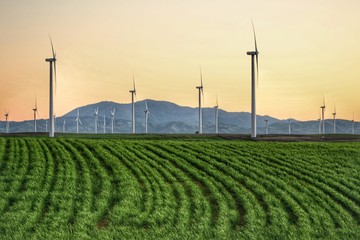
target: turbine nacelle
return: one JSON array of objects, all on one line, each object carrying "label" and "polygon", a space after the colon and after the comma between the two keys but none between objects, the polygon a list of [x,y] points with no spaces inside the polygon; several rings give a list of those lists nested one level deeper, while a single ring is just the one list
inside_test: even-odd
[{"label": "turbine nacelle", "polygon": [[259,52],[255,51],[248,51],[247,54],[248,55],[254,56],[259,54]]},{"label": "turbine nacelle", "polygon": [[55,62],[56,60],[56,58],[46,58],[45,61],[48,62]]}]

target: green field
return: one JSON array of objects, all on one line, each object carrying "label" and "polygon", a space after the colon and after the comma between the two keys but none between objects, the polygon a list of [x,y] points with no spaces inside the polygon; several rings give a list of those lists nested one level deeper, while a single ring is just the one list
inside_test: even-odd
[{"label": "green field", "polygon": [[9,137],[0,139],[0,239],[360,239],[360,143],[270,142],[233,141],[210,138],[139,139],[118,139],[114,138],[94,139],[64,137],[55,139],[36,137],[31,138]]}]

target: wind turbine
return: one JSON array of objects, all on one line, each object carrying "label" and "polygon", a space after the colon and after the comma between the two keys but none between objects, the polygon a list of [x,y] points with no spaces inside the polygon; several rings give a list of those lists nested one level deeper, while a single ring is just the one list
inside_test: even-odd
[{"label": "wind turbine", "polygon": [[202,134],[202,111],[201,100],[201,96],[203,97],[204,95],[203,90],[203,86],[202,75],[201,66],[200,69],[200,75],[201,85],[196,87],[197,90],[198,88],[198,93],[199,109],[198,107],[199,113],[199,134]]},{"label": "wind turbine", "polygon": [[319,124],[319,134],[321,134],[321,119],[322,121],[321,117],[321,113],[319,110],[319,120],[318,118]]},{"label": "wind turbine", "polygon": [[8,121],[9,113],[10,112],[6,111],[5,115],[4,115],[6,119],[6,123],[5,130],[6,133],[9,133],[9,122]]},{"label": "wind turbine", "polygon": [[82,124],[82,123],[80,119],[79,113],[79,109],[77,109],[77,118],[75,120],[77,123],[77,135],[79,132],[79,122],[81,126]]},{"label": "wind turbine", "polygon": [[267,118],[264,120],[266,124],[265,129],[266,136],[268,133],[268,119]]},{"label": "wind turbine", "polygon": [[215,133],[217,134],[219,133],[218,128],[218,109],[219,107],[218,102],[218,98],[216,95],[216,106],[214,106],[215,114]]},{"label": "wind turbine", "polygon": [[105,135],[106,132],[106,117],[104,113],[104,118],[103,127],[103,131]]},{"label": "wind turbine", "polygon": [[50,86],[49,113],[50,126],[49,133],[49,137],[54,137],[54,111],[53,92],[53,69],[54,67],[55,82],[56,84],[56,53],[55,53],[51,37],[49,35],[52,51],[52,58],[46,58],[45,61],[48,62],[49,62],[50,68]]},{"label": "wind turbine", "polygon": [[65,133],[66,127],[66,119],[65,117],[63,124],[63,133]]},{"label": "wind turbine", "polygon": [[35,108],[31,110],[35,111],[34,112],[34,131],[36,134],[37,130],[36,117],[38,114],[37,104],[37,100],[35,98]]},{"label": "wind turbine", "polygon": [[288,122],[288,133],[290,136],[291,132],[291,119],[289,119]]},{"label": "wind turbine", "polygon": [[333,117],[333,124],[334,128],[333,133],[336,134],[336,107],[334,103],[334,112],[332,113]]},{"label": "wind turbine", "polygon": [[145,132],[147,135],[148,131],[148,115],[150,112],[148,108],[147,102],[145,99],[145,112],[144,110],[145,118]]},{"label": "wind turbine", "polygon": [[134,100],[134,96],[136,96],[136,91],[135,84],[134,73],[132,74],[133,76],[133,89],[129,91],[131,93],[132,101],[132,133],[135,134],[135,109]]},{"label": "wind turbine", "polygon": [[352,134],[355,134],[355,124],[354,115],[353,113],[352,126]]},{"label": "wind turbine", "polygon": [[99,133],[98,132],[98,112],[99,108],[96,108],[95,111],[94,115],[95,117],[95,134]]},{"label": "wind turbine", "polygon": [[326,110],[325,100],[323,96],[323,105],[319,108],[321,108],[322,120],[322,133],[325,134],[325,108]]},{"label": "wind turbine", "polygon": [[256,72],[257,78],[258,79],[259,78],[258,63],[258,57],[259,53],[257,48],[257,44],[255,30],[253,22],[252,21],[253,33],[254,35],[255,51],[248,51],[247,54],[251,56],[251,85],[252,91],[251,89],[252,94],[251,109],[251,136],[252,138],[256,138],[257,134],[256,133],[256,93],[255,74],[255,57],[256,59],[256,66],[257,74]]},{"label": "wind turbine", "polygon": [[111,112],[111,132],[113,135],[114,131],[114,121],[115,111],[115,107]]}]

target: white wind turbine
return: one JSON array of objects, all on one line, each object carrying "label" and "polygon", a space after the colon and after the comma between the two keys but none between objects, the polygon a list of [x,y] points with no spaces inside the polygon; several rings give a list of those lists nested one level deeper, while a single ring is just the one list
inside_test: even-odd
[{"label": "white wind turbine", "polygon": [[99,133],[98,132],[98,114],[99,108],[96,108],[95,111],[94,115],[95,117],[95,134]]},{"label": "white wind turbine", "polygon": [[77,135],[79,132],[79,122],[81,126],[82,124],[82,123],[80,119],[79,113],[79,109],[77,109],[77,118],[75,120],[77,124]]},{"label": "white wind turbine", "polygon": [[318,118],[319,124],[319,134],[321,134],[321,121],[322,123],[321,114],[321,110],[319,113],[319,120]]},{"label": "white wind turbine", "polygon": [[267,118],[264,120],[266,124],[265,129],[266,136],[268,133],[268,119]]},{"label": "white wind turbine", "polygon": [[111,132],[113,135],[114,131],[114,123],[115,111],[115,107],[111,112]]},{"label": "white wind turbine", "polygon": [[216,106],[214,106],[215,114],[215,133],[217,134],[219,133],[218,122],[219,118],[218,120],[218,113],[219,107],[218,102],[218,98],[216,95]]},{"label": "white wind turbine", "polygon": [[144,112],[145,116],[145,132],[147,135],[148,131],[148,116],[150,112],[148,108],[147,102],[145,99],[145,108]]},{"label": "white wind turbine", "polygon": [[352,134],[355,134],[355,124],[354,115],[353,113],[352,126]]},{"label": "white wind turbine", "polygon": [[103,129],[103,132],[105,135],[106,131],[106,117],[104,113]]},{"label": "white wind turbine", "polygon": [[5,115],[4,115],[6,119],[6,123],[5,130],[6,133],[9,133],[9,124],[8,120],[9,116],[9,113],[10,112],[6,111]]},{"label": "white wind turbine", "polygon": [[289,119],[288,122],[288,133],[290,136],[291,132],[291,119]]},{"label": "white wind turbine", "polygon": [[37,131],[37,127],[36,118],[38,115],[37,101],[35,98],[35,108],[31,109],[34,111],[34,131],[36,134]]},{"label": "white wind turbine", "polygon": [[322,134],[325,134],[325,108],[326,110],[325,100],[323,96],[323,105],[319,108],[321,108],[322,120]]},{"label": "white wind turbine", "polygon": [[199,129],[198,133],[201,134],[202,134],[202,110],[201,99],[204,95],[203,90],[203,86],[202,75],[201,66],[200,69],[200,75],[201,85],[196,87],[197,90],[198,88],[198,97],[199,105],[198,109],[199,113]]},{"label": "white wind turbine", "polygon": [[131,93],[132,103],[132,133],[135,134],[135,111],[134,98],[136,95],[135,81],[134,76],[134,72],[133,75],[133,89],[129,91]]},{"label": "white wind turbine", "polygon": [[63,124],[63,133],[65,133],[66,129],[66,119],[65,117]]},{"label": "white wind turbine", "polygon": [[255,30],[253,22],[252,21],[253,33],[254,35],[255,51],[248,51],[247,54],[251,56],[251,89],[252,94],[251,111],[251,137],[255,139],[257,135],[256,130],[256,92],[255,73],[255,57],[256,59],[257,80],[259,78],[258,63],[258,57],[259,53],[257,48],[257,44]]},{"label": "white wind turbine", "polygon": [[50,126],[49,133],[49,137],[54,137],[54,110],[53,91],[53,69],[54,67],[55,83],[56,85],[56,54],[54,50],[53,44],[50,36],[49,36],[52,49],[52,58],[46,58],[45,61],[50,63],[50,86],[49,113]]},{"label": "white wind turbine", "polygon": [[334,128],[333,133],[336,134],[336,107],[334,103],[334,112],[332,113],[333,117],[333,126]]}]

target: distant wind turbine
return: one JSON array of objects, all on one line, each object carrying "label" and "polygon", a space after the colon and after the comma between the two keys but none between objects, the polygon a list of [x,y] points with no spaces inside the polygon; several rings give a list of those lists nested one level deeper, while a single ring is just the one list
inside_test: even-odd
[{"label": "distant wind turbine", "polygon": [[95,117],[95,134],[99,133],[98,132],[98,114],[99,108],[96,108],[95,111],[94,115]]},{"label": "distant wind turbine", "polygon": [[333,133],[336,134],[336,107],[334,103],[334,112],[332,113],[333,117],[333,124],[334,130],[333,128]]},{"label": "distant wind turbine", "polygon": [[105,135],[106,131],[106,117],[104,113],[104,117],[103,128],[103,132]]},{"label": "distant wind turbine", "polygon": [[319,113],[319,120],[318,118],[319,124],[319,134],[321,134],[321,121],[322,123],[321,114],[321,110]]},{"label": "distant wind turbine", "polygon": [[111,112],[111,132],[113,135],[114,131],[114,123],[115,111],[115,107]]},{"label": "distant wind turbine", "polygon": [[352,134],[355,134],[355,122],[354,115],[353,113],[352,126]]},{"label": "distant wind turbine", "polygon": [[203,86],[202,75],[201,66],[200,69],[200,75],[201,85],[196,87],[197,90],[198,88],[198,93],[199,109],[198,107],[199,113],[199,128],[198,133],[201,134],[202,134],[202,104],[201,100],[204,95],[203,90]]},{"label": "distant wind turbine", "polygon": [[288,133],[290,136],[291,132],[291,119],[289,119],[288,122]]},{"label": "distant wind turbine", "polygon": [[219,121],[218,117],[218,113],[219,107],[218,102],[218,98],[216,95],[216,105],[214,106],[215,114],[215,133],[217,134],[219,133],[218,126],[218,119]]},{"label": "distant wind turbine", "polygon": [[267,136],[268,133],[268,122],[269,120],[267,118],[264,120],[266,125],[265,128],[265,132]]},{"label": "distant wind turbine", "polygon": [[79,132],[79,122],[81,126],[82,124],[82,123],[80,119],[79,113],[79,109],[77,109],[77,118],[75,120],[77,124],[77,135]]},{"label": "distant wind turbine", "polygon": [[322,118],[322,134],[325,134],[325,111],[326,107],[325,103],[325,99],[323,96],[323,105],[319,108],[321,108]]},{"label": "distant wind turbine", "polygon": [[136,95],[136,89],[135,84],[134,73],[132,74],[133,78],[133,89],[129,91],[131,93],[132,103],[132,133],[135,134],[135,111],[134,98]]},{"label": "distant wind turbine", "polygon": [[66,129],[66,119],[65,117],[63,124],[63,133],[65,133]]},{"label": "distant wind turbine", "polygon": [[49,137],[54,137],[54,110],[53,91],[53,69],[54,67],[55,83],[56,85],[56,53],[55,53],[51,37],[49,35],[52,51],[52,58],[49,58],[45,59],[45,61],[50,63],[50,96],[49,103],[50,101],[49,108],[49,118],[50,122]]},{"label": "distant wind turbine", "polygon": [[10,112],[6,111],[5,115],[4,115],[6,119],[6,123],[5,130],[6,133],[9,133],[9,124],[8,120],[9,116],[9,113]]},{"label": "distant wind turbine", "polygon": [[256,72],[257,78],[258,79],[259,78],[258,57],[259,53],[258,51],[256,37],[255,30],[253,22],[252,21],[253,33],[254,35],[255,51],[248,51],[247,54],[251,56],[251,83],[252,93],[251,112],[251,135],[252,139],[257,137],[256,130],[256,93],[255,74],[255,57],[256,59],[256,66],[257,74]]},{"label": "distant wind turbine", "polygon": [[145,118],[145,132],[147,135],[148,131],[148,116],[150,112],[148,108],[147,102],[145,99],[145,112],[144,110]]},{"label": "distant wind turbine", "polygon": [[36,134],[37,130],[36,118],[38,114],[37,101],[35,98],[35,108],[31,110],[35,111],[34,112],[34,131]]}]

